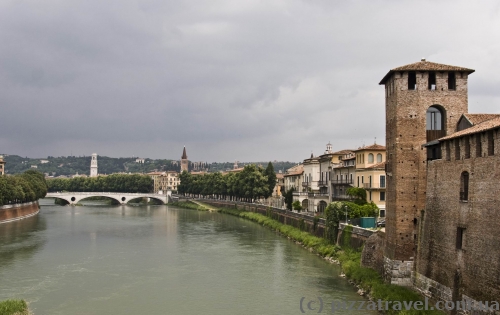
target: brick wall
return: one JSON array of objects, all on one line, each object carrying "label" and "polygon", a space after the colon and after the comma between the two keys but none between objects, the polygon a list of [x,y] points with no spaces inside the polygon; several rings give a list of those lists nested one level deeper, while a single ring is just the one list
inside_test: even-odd
[{"label": "brick wall", "polygon": [[[421,214],[419,250],[416,262],[415,287],[424,292],[448,292],[441,295],[432,294],[437,298],[461,299],[464,295],[480,301],[497,300],[500,296],[500,189],[498,185],[500,177],[500,153],[498,131],[496,131],[495,148],[495,155],[466,159],[462,156],[456,161],[454,147],[451,145],[451,159],[434,160],[428,163],[427,184],[427,207]],[[469,195],[467,201],[460,201],[460,178],[463,171],[469,172]],[[463,228],[462,249],[457,249],[457,228]],[[471,143],[471,156],[475,156],[475,144]],[[462,155],[464,151],[461,147]]]}]

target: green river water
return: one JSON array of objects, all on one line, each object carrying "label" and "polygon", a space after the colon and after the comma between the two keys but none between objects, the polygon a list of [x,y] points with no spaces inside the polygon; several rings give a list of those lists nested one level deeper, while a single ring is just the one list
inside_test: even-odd
[{"label": "green river water", "polygon": [[[325,261],[291,241],[258,224],[225,214],[200,212],[167,206],[104,206],[89,202],[84,206],[53,206],[53,200],[42,200],[40,213],[34,217],[0,225],[0,300],[15,298],[26,299],[35,315],[132,314],[201,314],[205,315],[272,314],[301,314],[300,301],[304,296],[303,309],[306,314],[317,314],[319,305],[317,297],[321,297],[325,303],[335,300],[361,300],[353,286],[339,276],[340,268]],[[376,314],[368,311],[340,311],[335,314]],[[323,314],[331,314],[329,306],[324,304]],[[306,302],[316,300],[311,306],[315,311],[307,309]]]}]

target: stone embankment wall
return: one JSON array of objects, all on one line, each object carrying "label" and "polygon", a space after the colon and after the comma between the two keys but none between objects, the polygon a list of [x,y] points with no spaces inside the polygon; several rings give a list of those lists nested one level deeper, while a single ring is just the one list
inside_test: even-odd
[{"label": "stone embankment wall", "polygon": [[325,233],[325,221],[323,218],[319,218],[315,228],[314,225],[314,216],[294,212],[264,205],[250,203],[218,200],[200,199],[200,201],[213,206],[218,207],[232,208],[252,212],[259,213],[263,215],[267,215],[269,211],[272,211],[274,218],[281,223],[298,228],[303,224],[303,230],[307,231],[312,234],[319,237],[324,237]]},{"label": "stone embankment wall", "polygon": [[28,217],[35,215],[39,212],[39,205],[37,201],[33,202],[30,202],[18,204],[5,205],[0,207],[0,223],[4,223],[22,219]]},{"label": "stone embankment wall", "polygon": [[358,249],[362,248],[365,243],[371,235],[375,233],[376,231],[363,228],[356,226],[347,225],[343,223],[340,223],[339,232],[337,238],[337,244],[343,247],[349,247],[353,248]]},{"label": "stone embankment wall", "polygon": [[[271,210],[275,219],[284,224],[299,228],[303,224],[303,230],[307,231],[312,234],[319,237],[325,237],[325,219],[319,218],[315,228],[314,225],[314,216],[294,212],[264,205],[240,202],[202,199],[200,201],[216,207],[236,208],[235,209],[259,213],[266,216]],[[375,231],[357,227],[350,227],[348,231],[344,231],[346,225],[341,223],[339,234],[337,240],[337,244],[341,246],[346,246],[357,249],[361,248],[368,239]]]}]

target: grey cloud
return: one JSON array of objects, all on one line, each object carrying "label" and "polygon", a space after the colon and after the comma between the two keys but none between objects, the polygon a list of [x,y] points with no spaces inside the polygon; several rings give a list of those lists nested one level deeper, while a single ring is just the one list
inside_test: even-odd
[{"label": "grey cloud", "polygon": [[165,1],[74,1],[70,2],[48,1],[41,3],[34,1],[2,3],[0,11],[0,59],[0,152],[30,156],[65,155],[71,150],[80,155],[96,152],[112,156],[137,155],[156,158],[178,158],[183,145],[187,145],[190,159],[209,161],[292,160],[299,161],[309,156],[311,149],[316,155],[322,152],[326,143],[331,141],[335,149],[352,148],[374,141],[385,143],[384,89],[377,84],[389,69],[417,61],[423,56],[432,61],[459,65],[477,69],[470,79],[471,111],[494,111],[500,92],[495,90],[499,49],[492,40],[499,25],[497,4],[493,0],[480,6],[466,1],[311,1]]}]

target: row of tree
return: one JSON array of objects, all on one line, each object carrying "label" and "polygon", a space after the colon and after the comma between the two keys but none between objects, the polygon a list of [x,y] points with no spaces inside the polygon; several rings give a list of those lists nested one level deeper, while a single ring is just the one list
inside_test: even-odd
[{"label": "row of tree", "polygon": [[251,202],[260,198],[267,198],[271,196],[276,184],[276,176],[273,165],[270,161],[267,167],[268,168],[264,169],[253,164],[245,166],[243,170],[239,172],[231,172],[224,174],[218,172],[199,175],[194,175],[187,172],[180,173],[180,184],[178,187],[178,192],[186,196],[201,197],[209,197],[218,199],[233,200],[237,200]]},{"label": "row of tree", "polygon": [[41,198],[44,198],[47,192],[47,187],[44,175],[40,172],[33,170],[28,170],[22,174],[11,176],[0,176],[0,206],[8,204],[27,202],[35,201]]},{"label": "row of tree", "polygon": [[88,177],[75,177],[70,179],[62,178],[51,179],[47,180],[48,191],[51,192],[65,191],[78,192],[112,192],[135,193],[147,193],[153,191],[153,179],[146,175],[141,175],[135,174],[131,175],[123,174],[113,174],[108,176]]}]

